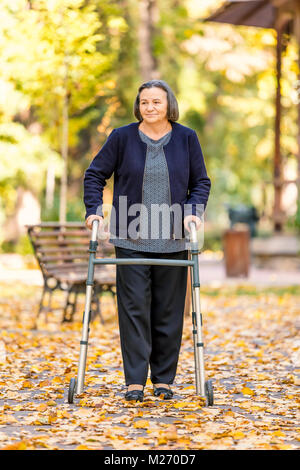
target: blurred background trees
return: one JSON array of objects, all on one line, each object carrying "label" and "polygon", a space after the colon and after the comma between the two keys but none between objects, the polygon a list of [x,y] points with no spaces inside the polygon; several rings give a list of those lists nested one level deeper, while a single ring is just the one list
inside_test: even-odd
[{"label": "blurred background trees", "polygon": [[[275,72],[276,48],[276,33],[270,30],[203,23],[203,19],[224,2],[216,0],[195,1],[189,0],[2,0],[0,7],[1,21],[0,31],[0,242],[3,250],[21,249],[25,223],[34,223],[40,220],[84,220],[82,186],[84,171],[113,128],[135,121],[133,104],[139,85],[148,79],[159,78],[167,81],[177,96],[180,112],[179,122],[197,130],[213,186],[206,214],[207,242],[210,234],[219,234],[228,224],[227,206],[240,204],[255,205],[261,218],[260,233],[272,231],[274,130],[276,79]],[[286,179],[293,180],[297,172],[297,112],[295,98],[298,68],[296,42],[292,38],[283,53],[282,100],[282,152]],[[294,230],[297,226],[297,185],[292,183],[284,187],[283,206],[286,215],[285,230]],[[106,198],[111,197],[112,181],[107,185]]]}]

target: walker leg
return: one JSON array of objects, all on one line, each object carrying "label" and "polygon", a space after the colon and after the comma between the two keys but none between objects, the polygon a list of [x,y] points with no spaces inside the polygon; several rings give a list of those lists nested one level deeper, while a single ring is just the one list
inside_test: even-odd
[{"label": "walker leg", "polygon": [[85,373],[88,344],[89,328],[91,306],[91,302],[93,290],[93,285],[87,285],[86,290],[86,298],[84,314],[83,320],[82,337],[80,343],[80,353],[79,358],[77,379],[76,390],[76,394],[80,394],[83,392]]},{"label": "walker leg", "polygon": [[192,302],[193,310],[192,314],[193,322],[193,338],[194,342],[195,364],[196,390],[197,394],[206,399],[208,405],[211,406],[213,403],[213,389],[211,380],[205,381],[204,352],[204,347],[202,331],[202,319],[200,299],[200,286],[199,271],[198,248],[196,228],[195,223],[190,223],[191,231],[191,257],[193,261],[191,280],[192,278]]},{"label": "walker leg", "polygon": [[84,314],[83,318],[83,322],[82,335],[80,343],[80,350],[78,368],[77,379],[71,378],[69,387],[68,400],[69,403],[73,403],[75,394],[80,394],[83,392],[85,373],[86,363],[88,344],[90,313],[92,293],[93,285],[87,285],[86,290],[86,297]]},{"label": "walker leg", "polygon": [[[202,318],[200,300],[200,282],[194,282],[193,285],[194,289],[195,301],[195,311],[197,336],[196,349],[196,359],[195,361],[198,367],[197,375],[196,390],[199,390],[201,393],[197,392],[201,397],[206,398],[206,402],[208,406],[212,406],[214,401],[213,400],[213,385],[211,380],[205,381],[204,353],[204,347],[202,331]],[[194,267],[196,269],[198,269],[198,261],[196,261]]]},{"label": "walker leg", "polygon": [[85,373],[88,344],[89,326],[91,313],[91,305],[93,292],[94,278],[94,261],[98,244],[97,240],[98,222],[96,219],[93,223],[92,235],[89,248],[90,255],[89,257],[88,274],[86,284],[86,294],[82,333],[80,344],[80,351],[78,367],[77,380],[71,379],[69,387],[68,402],[73,404],[74,395],[83,393]]},{"label": "walker leg", "polygon": [[191,289],[192,311],[192,317],[193,331],[192,329],[193,335],[194,359],[195,367],[195,376],[196,390],[196,394],[199,395],[200,393],[200,384],[199,369],[198,354],[196,353],[197,335],[197,325],[196,318],[195,305],[193,287],[193,269],[191,268]]},{"label": "walker leg", "polygon": [[204,355],[203,351],[204,347],[202,335],[202,319],[200,301],[200,287],[197,243],[196,232],[192,229],[192,242],[191,257],[194,263],[192,267],[191,283],[192,305],[193,309],[192,313],[193,325],[193,338],[194,342],[195,364],[196,392],[199,396],[205,397],[205,384],[204,361]]},{"label": "walker leg", "polygon": [[196,326],[197,332],[196,336],[197,340],[196,345],[196,362],[199,367],[197,377],[201,397],[205,397],[205,380],[204,357],[204,346],[202,332],[202,319],[200,303],[200,298],[199,287],[194,287],[195,301],[195,306]]}]

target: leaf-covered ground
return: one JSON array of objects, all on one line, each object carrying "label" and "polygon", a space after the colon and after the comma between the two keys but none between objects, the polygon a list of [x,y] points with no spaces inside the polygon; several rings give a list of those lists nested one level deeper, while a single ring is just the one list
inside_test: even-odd
[{"label": "leaf-covered ground", "polygon": [[[250,287],[236,287],[216,289],[203,289],[201,298],[204,326],[206,376],[214,381],[214,407],[206,407],[202,399],[196,396],[194,384],[194,363],[191,318],[186,318],[173,400],[165,401],[153,396],[151,384],[147,384],[144,403],[135,404],[129,403],[123,399],[125,388],[124,384],[116,313],[109,297],[102,297],[102,307],[105,324],[101,324],[98,319],[91,324],[84,394],[68,405],[67,396],[70,378],[76,377],[81,335],[81,321],[83,305],[72,324],[60,324],[60,311],[50,313],[47,325],[42,316],[36,329],[32,330],[41,288],[22,285],[1,284],[2,293],[0,307],[0,449],[143,449],[148,450],[161,449],[299,449],[299,405],[300,339],[299,334],[300,290],[296,288],[258,290]],[[55,306],[59,306],[63,299],[58,294]]]}]

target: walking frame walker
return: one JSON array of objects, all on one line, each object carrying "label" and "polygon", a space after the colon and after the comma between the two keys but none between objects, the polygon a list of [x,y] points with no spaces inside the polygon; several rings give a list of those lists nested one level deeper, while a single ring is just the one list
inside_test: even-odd
[{"label": "walking frame walker", "polygon": [[68,397],[68,402],[73,404],[75,395],[79,395],[83,392],[87,355],[91,304],[94,281],[94,273],[95,265],[100,264],[124,264],[157,265],[186,266],[191,268],[191,287],[192,309],[193,338],[195,369],[196,394],[206,399],[206,403],[209,407],[213,405],[213,386],[211,380],[205,381],[204,356],[204,347],[202,331],[202,318],[200,302],[200,290],[199,267],[198,255],[199,251],[197,237],[196,226],[194,222],[189,222],[190,232],[190,241],[189,260],[138,258],[96,258],[96,254],[98,243],[97,239],[99,220],[93,220],[91,238],[89,246],[89,259],[86,286],[85,308],[83,318],[82,337],[80,343],[80,351],[77,376],[77,379],[71,378],[69,386]]}]

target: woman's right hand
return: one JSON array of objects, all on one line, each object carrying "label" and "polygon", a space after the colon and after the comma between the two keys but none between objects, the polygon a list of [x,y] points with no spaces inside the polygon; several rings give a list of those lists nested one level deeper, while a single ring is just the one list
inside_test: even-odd
[{"label": "woman's right hand", "polygon": [[98,229],[100,232],[103,224],[103,220],[104,220],[102,216],[95,215],[91,215],[86,219],[85,223],[86,227],[91,230],[92,228],[93,219],[94,220],[99,220],[99,225]]}]

